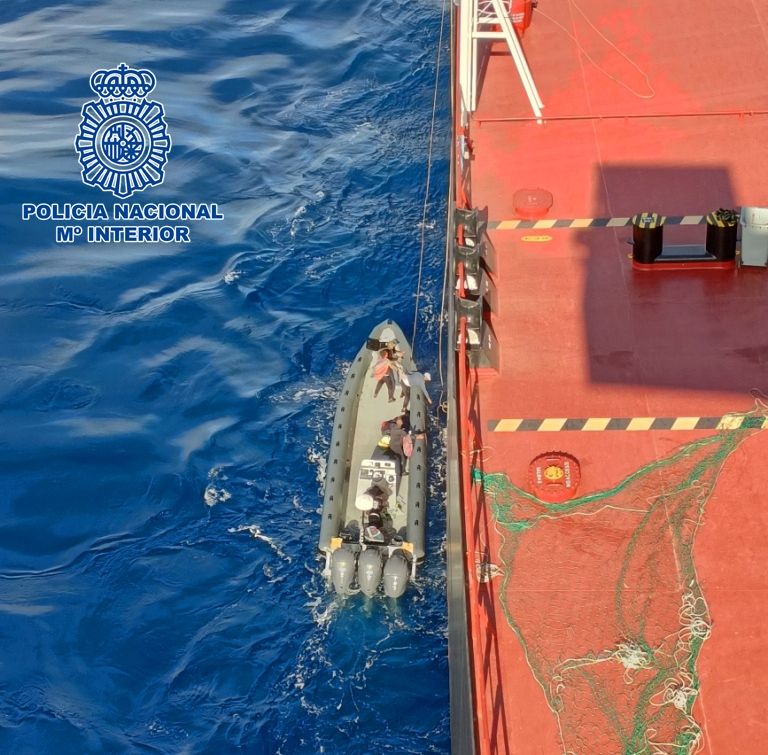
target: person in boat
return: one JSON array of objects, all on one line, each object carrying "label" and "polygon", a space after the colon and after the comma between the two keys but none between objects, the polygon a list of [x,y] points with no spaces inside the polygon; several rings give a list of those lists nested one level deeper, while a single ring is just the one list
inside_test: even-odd
[{"label": "person in boat", "polygon": [[392,489],[380,471],[373,475],[371,484],[365,492],[358,496],[355,506],[362,512],[365,531],[366,540],[373,542],[385,542],[387,526],[391,528],[391,519],[388,513],[388,504]]},{"label": "person in boat", "polygon": [[391,488],[381,472],[376,472],[373,477],[371,486],[367,489],[366,493],[370,495],[374,502],[376,508],[381,509],[385,508],[392,492]]},{"label": "person in boat", "polygon": [[364,492],[357,497],[355,504],[361,511],[375,511],[380,512],[385,509],[389,501],[389,497],[391,493],[391,487],[384,481],[380,484],[374,483]]},{"label": "person in boat", "polygon": [[407,459],[406,448],[409,442],[423,439],[427,436],[423,432],[412,435],[404,428],[404,416],[400,415],[389,422],[384,435],[380,444],[386,439],[386,452],[398,463],[398,477],[407,474]]},{"label": "person in boat", "polygon": [[389,357],[387,349],[382,349],[379,353],[379,357],[372,370],[372,376],[378,380],[372,397],[376,398],[381,390],[382,386],[387,385],[388,398],[389,402],[395,402],[395,377],[393,373],[394,363]]},{"label": "person in boat", "polygon": [[422,373],[417,371],[411,372],[404,372],[401,377],[401,384],[402,388],[401,395],[403,402],[402,412],[407,412],[412,387],[420,390],[428,404],[431,405],[432,401],[429,395],[426,387],[426,383],[431,381],[431,376],[429,372]]},{"label": "person in boat", "polygon": [[400,377],[403,372],[402,363],[403,353],[398,347],[396,339],[386,343],[383,348],[379,350],[379,357],[372,370],[372,376],[378,380],[373,395],[377,397],[383,385],[387,385],[388,399],[390,403],[395,402],[395,390],[400,381]]}]

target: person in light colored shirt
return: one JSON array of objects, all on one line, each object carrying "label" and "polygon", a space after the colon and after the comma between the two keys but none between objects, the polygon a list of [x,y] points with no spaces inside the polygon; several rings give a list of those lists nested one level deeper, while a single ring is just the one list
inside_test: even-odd
[{"label": "person in light colored shirt", "polygon": [[428,404],[431,405],[432,401],[429,395],[426,387],[426,383],[432,380],[429,372],[422,373],[415,371],[414,372],[404,373],[401,376],[401,383],[402,387],[401,398],[403,398],[403,404],[402,411],[405,412],[408,407],[412,387],[420,390]]}]

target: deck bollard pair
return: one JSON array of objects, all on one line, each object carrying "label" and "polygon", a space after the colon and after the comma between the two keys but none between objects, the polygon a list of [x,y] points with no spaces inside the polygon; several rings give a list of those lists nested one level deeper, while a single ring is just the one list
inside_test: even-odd
[{"label": "deck bollard pair", "polygon": [[739,217],[735,210],[719,209],[706,215],[706,241],[704,247],[685,246],[664,248],[664,228],[667,218],[654,212],[643,212],[632,217],[633,235],[633,262],[642,267],[656,263],[700,264],[713,263],[718,264],[731,263],[735,260]]}]

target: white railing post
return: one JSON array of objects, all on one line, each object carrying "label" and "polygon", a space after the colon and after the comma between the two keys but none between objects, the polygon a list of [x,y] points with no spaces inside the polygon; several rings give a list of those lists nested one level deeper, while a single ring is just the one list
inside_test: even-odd
[{"label": "white railing post", "polygon": [[474,37],[474,7],[477,0],[461,0],[460,9],[460,85],[462,112],[463,116],[473,111],[475,80],[473,76],[474,66],[474,60],[476,56],[476,41]]},{"label": "white railing post", "polygon": [[[476,110],[478,94],[478,61],[480,40],[504,39],[514,60],[520,79],[533,112],[538,121],[542,123],[542,102],[516,32],[503,0],[460,0],[460,32],[459,49],[460,63],[459,78],[462,113],[463,117]],[[501,27],[501,31],[486,29],[497,25]]]},{"label": "white railing post", "polygon": [[518,37],[512,25],[511,20],[501,0],[491,0],[519,74],[533,111],[537,119],[541,120],[543,105],[532,77],[531,72],[526,60]]}]

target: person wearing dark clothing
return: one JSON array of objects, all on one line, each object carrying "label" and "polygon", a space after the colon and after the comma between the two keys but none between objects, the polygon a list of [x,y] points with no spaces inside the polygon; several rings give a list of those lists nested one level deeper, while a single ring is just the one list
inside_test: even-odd
[{"label": "person wearing dark clothing", "polygon": [[392,490],[389,484],[379,472],[377,477],[375,474],[371,485],[366,492],[367,493],[372,496],[378,508],[384,508],[387,504],[391,495]]},{"label": "person wearing dark clothing", "polygon": [[[397,461],[399,465],[399,474],[403,475],[407,474],[407,458],[404,448],[404,440],[409,434],[404,428],[404,420],[403,416],[399,416],[390,422],[385,432],[389,437],[389,445],[388,449],[390,453]],[[414,436],[415,439],[423,439],[425,436],[424,432]]]},{"label": "person wearing dark clothing", "polygon": [[399,347],[399,341],[395,339],[387,342],[382,345],[382,351],[386,351],[390,360],[395,361],[402,359],[404,352]]},{"label": "person wearing dark clothing", "polygon": [[402,417],[398,417],[390,423],[387,432],[390,438],[389,449],[390,453],[395,456],[399,464],[399,469],[401,475],[406,473],[406,467],[407,459],[403,447],[403,440],[407,434],[403,427]]}]

